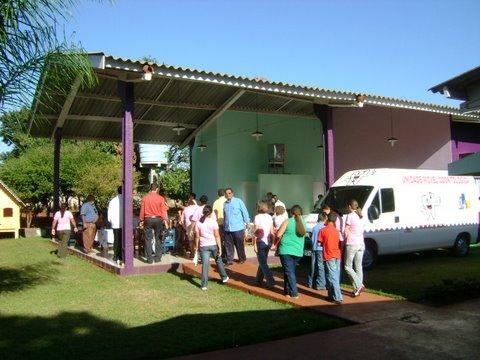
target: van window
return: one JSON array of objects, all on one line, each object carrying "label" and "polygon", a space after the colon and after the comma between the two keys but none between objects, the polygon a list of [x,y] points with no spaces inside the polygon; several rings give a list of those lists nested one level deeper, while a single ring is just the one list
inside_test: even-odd
[{"label": "van window", "polygon": [[339,213],[346,213],[346,206],[347,202],[353,199],[357,200],[359,207],[363,208],[364,205],[373,188],[372,186],[340,186],[336,187],[331,187],[328,191],[324,198],[322,205],[326,204]]},{"label": "van window", "polygon": [[379,213],[381,209],[380,204],[379,196],[379,192],[377,192],[371,204],[372,207],[372,205],[375,206],[377,209]]},{"label": "van window", "polygon": [[393,188],[388,188],[384,189],[380,189],[381,201],[382,205],[381,210],[382,213],[393,212],[395,209],[394,193]]}]

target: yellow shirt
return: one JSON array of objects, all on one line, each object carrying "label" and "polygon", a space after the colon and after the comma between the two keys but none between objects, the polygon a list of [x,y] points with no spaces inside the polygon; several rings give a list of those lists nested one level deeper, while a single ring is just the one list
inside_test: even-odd
[{"label": "yellow shirt", "polygon": [[225,196],[222,196],[218,198],[218,199],[214,201],[213,206],[213,210],[217,217],[218,226],[219,225],[223,225],[224,221],[224,211],[223,213],[224,204],[226,200]]}]

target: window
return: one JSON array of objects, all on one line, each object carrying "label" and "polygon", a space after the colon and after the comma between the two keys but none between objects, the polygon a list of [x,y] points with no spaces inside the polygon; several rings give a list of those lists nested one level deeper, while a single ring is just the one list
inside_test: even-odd
[{"label": "window", "polygon": [[395,209],[394,193],[393,188],[387,188],[385,189],[380,189],[381,202],[382,208],[381,206],[381,211],[382,213],[393,212]]},{"label": "window", "polygon": [[4,208],[3,211],[3,217],[13,217],[13,209],[11,208]]}]

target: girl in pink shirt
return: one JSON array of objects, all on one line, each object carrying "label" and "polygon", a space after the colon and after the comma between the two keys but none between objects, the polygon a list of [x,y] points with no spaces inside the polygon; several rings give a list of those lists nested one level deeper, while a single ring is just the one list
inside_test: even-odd
[{"label": "girl in pink shirt", "polygon": [[195,249],[199,250],[202,262],[202,266],[201,289],[205,291],[207,290],[208,278],[208,273],[210,257],[214,258],[223,283],[226,283],[229,279],[221,258],[221,247],[218,223],[217,223],[216,218],[210,216],[212,213],[212,207],[209,205],[204,205],[202,216],[195,224]]},{"label": "girl in pink shirt", "polygon": [[258,205],[258,214],[256,215],[254,220],[256,241],[254,245],[259,265],[256,276],[256,282],[258,286],[262,286],[265,277],[267,287],[273,287],[275,283],[272,273],[268,265],[268,254],[271,247],[273,232],[273,219],[268,213],[269,208],[266,202],[261,201]]},{"label": "girl in pink shirt", "polygon": [[345,240],[346,244],[345,251],[345,269],[351,280],[354,289],[353,294],[355,297],[365,290],[365,286],[363,284],[363,272],[362,263],[365,247],[363,234],[364,230],[361,211],[356,200],[350,200],[347,205],[348,209],[348,213],[346,217],[345,226]]},{"label": "girl in pink shirt", "polygon": [[192,226],[193,217],[198,207],[194,199],[190,199],[187,205],[183,210],[180,222],[185,231],[185,234],[189,245],[188,246],[192,256],[193,256],[194,244],[195,239],[194,236],[194,226]]}]

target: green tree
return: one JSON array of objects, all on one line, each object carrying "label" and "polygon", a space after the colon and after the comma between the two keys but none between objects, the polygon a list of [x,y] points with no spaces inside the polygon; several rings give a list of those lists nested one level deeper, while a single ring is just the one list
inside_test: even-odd
[{"label": "green tree", "polygon": [[93,86],[96,82],[96,77],[91,67],[88,57],[78,45],[72,44],[59,38],[58,33],[59,21],[65,19],[70,9],[78,4],[79,0],[1,0],[0,5],[0,112],[21,106],[29,106],[39,80],[46,94],[51,94],[47,100],[51,106],[60,103],[63,97],[67,94],[74,79],[79,77],[83,86]]},{"label": "green tree", "polygon": [[177,199],[186,199],[190,191],[190,179],[189,170],[179,169],[167,171],[161,178],[160,181],[166,193],[170,198]]},{"label": "green tree", "polygon": [[[100,146],[91,141],[87,142],[72,141],[63,144],[61,152],[60,177],[60,185],[61,193],[65,196],[75,196],[84,197],[91,193],[97,197],[99,206],[104,207],[107,201],[117,193],[117,188],[121,183],[121,169],[122,161],[121,157],[111,154],[105,153]],[[49,203],[53,192],[53,144],[49,142],[42,144],[36,144],[28,147],[17,157],[8,157],[0,167],[0,178],[20,196],[25,202],[36,205],[36,209]],[[134,173],[134,185],[138,180],[138,175]]]},{"label": "green tree", "polygon": [[171,169],[174,170],[181,169],[186,170],[190,168],[190,153],[188,147],[181,148],[177,145],[171,145],[168,150],[166,154],[168,163]]}]

